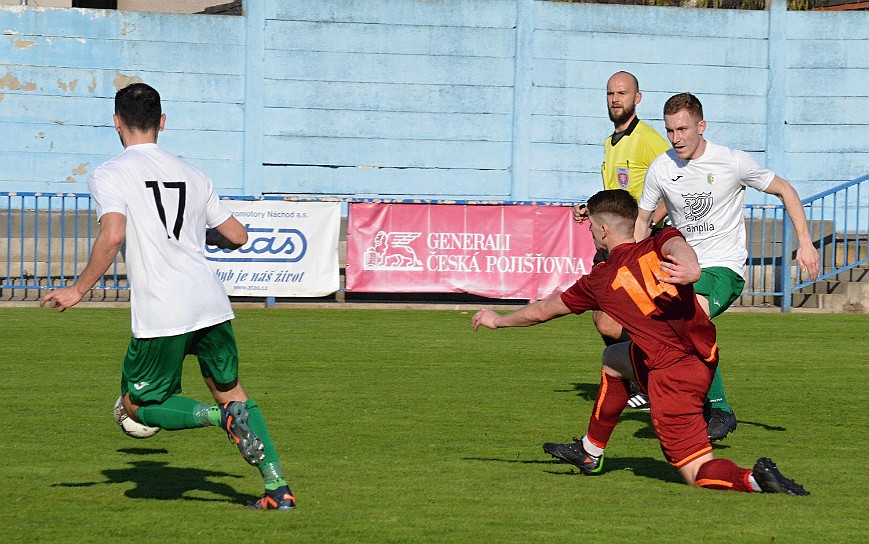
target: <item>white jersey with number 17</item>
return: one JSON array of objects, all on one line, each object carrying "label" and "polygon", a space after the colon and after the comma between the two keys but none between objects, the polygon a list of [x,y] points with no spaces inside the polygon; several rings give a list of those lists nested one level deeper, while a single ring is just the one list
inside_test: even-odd
[{"label": "white jersey with number 17", "polygon": [[647,171],[643,192],[639,201],[639,208],[653,212],[661,198],[664,200],[671,223],[681,231],[696,253],[701,268],[717,266],[726,267],[743,277],[747,254],[744,215],[744,191],[747,186],[764,192],[774,178],[774,174],[757,163],[748,153],[707,142],[705,151],[701,157],[687,161],[680,159],[672,149],[656,158]]},{"label": "white jersey with number 17", "polygon": [[172,336],[204,328],[234,318],[225,290],[205,259],[205,230],[220,224],[230,217],[230,213],[222,206],[210,179],[196,168],[152,143],[128,146],[120,155],[102,164],[89,176],[88,183],[99,219],[106,213],[116,212],[126,216],[126,239],[123,253],[131,294],[132,333],[135,338],[147,338]]}]

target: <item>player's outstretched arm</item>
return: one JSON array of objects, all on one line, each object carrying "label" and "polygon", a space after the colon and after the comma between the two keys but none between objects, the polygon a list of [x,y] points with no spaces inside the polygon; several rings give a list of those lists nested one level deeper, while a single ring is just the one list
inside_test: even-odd
[{"label": "player's outstretched arm", "polygon": [[662,274],[655,276],[659,281],[672,284],[689,285],[699,280],[702,272],[694,249],[681,237],[674,237],[665,242],[661,249],[663,254],[667,256],[668,261],[662,262],[660,266]]},{"label": "player's outstretched arm", "polygon": [[507,314],[500,314],[488,309],[481,309],[472,318],[472,325],[474,332],[481,326],[492,329],[507,327],[523,327],[535,325],[571,313],[561,299],[560,294],[556,294],[552,297],[535,302]]},{"label": "player's outstretched arm", "polygon": [[797,192],[792,185],[776,175],[765,191],[780,198],[792,222],[799,241],[799,247],[796,254],[796,260],[802,271],[808,274],[810,279],[814,281],[818,278],[820,269],[820,259],[809,232],[804,208]]},{"label": "player's outstretched arm", "polygon": [[126,218],[122,213],[111,212],[103,215],[100,219],[100,231],[94,243],[88,263],[74,284],[68,287],[54,290],[41,298],[39,303],[41,307],[47,305],[61,312],[79,302],[83,297],[104,274],[116,257],[125,239]]}]

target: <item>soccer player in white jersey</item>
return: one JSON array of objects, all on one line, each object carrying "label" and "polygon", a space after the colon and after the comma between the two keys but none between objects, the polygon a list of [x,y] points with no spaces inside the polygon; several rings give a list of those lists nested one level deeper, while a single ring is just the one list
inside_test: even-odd
[{"label": "soccer player in white jersey", "polygon": [[[287,510],[295,508],[295,499],[282,474],[278,456],[259,407],[246,394],[238,379],[238,352],[230,321],[235,317],[224,289],[205,259],[205,242],[225,248],[239,248],[248,240],[246,229],[222,205],[209,178],[195,167],[158,147],[156,141],[166,122],[156,89],[138,82],[116,92],[114,123],[125,151],[98,167],[87,180],[101,226],[86,267],[73,285],[50,292],[39,303],[62,311],[78,303],[112,264],[119,251],[123,252],[131,293],[132,336],[122,367],[121,390],[124,408],[130,417],[144,425],[176,430],[220,425],[248,463],[259,468],[266,488],[261,498],[247,506],[258,509]],[[182,362],[187,354],[197,355],[202,375],[217,404],[209,405],[181,395]]]},{"label": "soccer player in white jersey", "polygon": [[[786,181],[760,165],[746,152],[732,149],[706,141],[703,136],[706,126],[700,101],[691,93],[680,93],[667,100],[664,107],[665,129],[673,148],[655,159],[647,170],[635,232],[636,240],[648,237],[650,219],[659,201],[664,200],[670,220],[683,234],[696,253],[702,270],[701,279],[693,286],[701,305],[710,317],[718,316],[737,299],[743,290],[746,256],[744,214],[744,191],[747,186],[776,196],[782,201],[794,227],[799,245],[796,255],[797,262],[813,281],[818,278],[820,261],[809,232],[804,209],[797,191]],[[719,369],[713,381],[709,397],[711,404],[709,432],[711,440],[720,440],[736,428],[737,420],[726,399]]]}]

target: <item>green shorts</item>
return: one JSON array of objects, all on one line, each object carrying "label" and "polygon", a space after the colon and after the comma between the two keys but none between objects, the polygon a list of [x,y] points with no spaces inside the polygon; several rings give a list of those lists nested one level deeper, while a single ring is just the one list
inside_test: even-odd
[{"label": "green shorts", "polygon": [[129,393],[132,400],[139,405],[161,403],[171,396],[180,393],[183,361],[188,354],[196,355],[202,376],[212,378],[217,384],[230,384],[238,378],[238,351],[233,331],[229,320],[219,324],[192,332],[174,336],[138,339],[132,338],[122,365],[121,394]]},{"label": "green shorts", "polygon": [[710,319],[722,313],[741,295],[746,281],[731,269],[724,267],[708,267],[701,270],[701,277],[694,285],[695,292],[708,300],[710,309]]}]

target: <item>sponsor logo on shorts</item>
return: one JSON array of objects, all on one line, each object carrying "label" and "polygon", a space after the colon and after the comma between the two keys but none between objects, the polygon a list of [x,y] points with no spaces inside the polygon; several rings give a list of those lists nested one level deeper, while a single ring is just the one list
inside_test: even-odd
[{"label": "sponsor logo on shorts", "polygon": [[150,385],[148,381],[144,381],[133,384],[133,388],[138,391],[139,391]]}]

